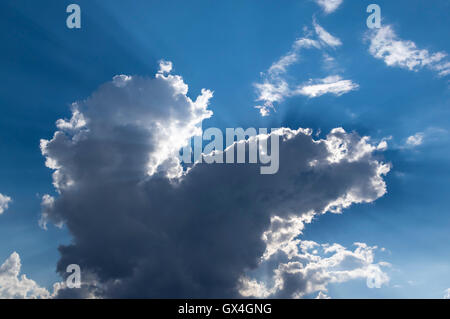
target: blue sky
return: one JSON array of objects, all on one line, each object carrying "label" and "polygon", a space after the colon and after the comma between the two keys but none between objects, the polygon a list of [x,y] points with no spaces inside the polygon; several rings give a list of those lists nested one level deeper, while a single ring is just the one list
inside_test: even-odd
[{"label": "blue sky", "polygon": [[[70,231],[50,226],[45,231],[39,227],[41,196],[55,193],[51,175],[39,148],[39,140],[52,138],[57,118],[70,118],[70,103],[87,98],[101,85],[119,74],[151,76],[157,72],[159,59],[172,61],[176,72],[189,84],[189,96],[196,97],[204,87],[215,91],[209,107],[215,115],[203,121],[203,127],[269,127],[312,128],[322,139],[333,128],[342,127],[348,132],[355,131],[377,143],[387,140],[388,148],[376,156],[393,165],[386,178],[387,194],[373,202],[353,205],[341,214],[327,214],[317,217],[304,230],[302,238],[321,243],[337,243],[350,248],[355,241],[386,248],[375,256],[391,264],[387,271],[391,281],[378,289],[368,289],[363,280],[329,285],[327,294],[334,298],[441,298],[450,286],[450,231],[450,142],[449,77],[425,65],[409,69],[400,65],[389,65],[369,52],[371,32],[366,25],[366,7],[373,2],[344,0],[336,10],[327,14],[314,0],[264,1],[91,1],[77,1],[82,11],[82,28],[78,30],[67,29],[65,7],[73,1],[5,1],[0,4],[1,75],[0,96],[0,192],[13,198],[8,208],[0,217],[0,263],[17,250],[22,260],[22,272],[42,286],[49,287],[60,278],[56,271],[59,245],[71,243]],[[358,88],[341,95],[327,94],[317,97],[301,95],[288,96],[275,106],[276,110],[264,118],[254,106],[259,104],[255,83],[260,83],[273,63],[290,51],[295,40],[305,36],[305,25],[312,33],[314,20],[343,44],[327,49],[326,53],[334,57],[335,64],[327,68],[323,62],[323,50],[303,50],[298,61],[290,66],[286,78],[289,83],[306,83],[310,79],[321,79],[336,73],[358,84]],[[391,26],[399,41],[413,41],[417,48],[431,53],[450,52],[448,37],[450,1],[436,0],[433,4],[417,0],[379,1],[383,27]],[[408,140],[413,135],[418,141]]]}]

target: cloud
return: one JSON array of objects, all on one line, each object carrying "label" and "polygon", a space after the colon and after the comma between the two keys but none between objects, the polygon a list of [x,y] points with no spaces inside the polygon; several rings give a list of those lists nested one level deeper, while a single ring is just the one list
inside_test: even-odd
[{"label": "cloud", "polygon": [[0,216],[7,208],[8,210],[9,205],[12,201],[12,199],[8,196],[4,195],[0,193]]},{"label": "cloud", "polygon": [[322,41],[327,45],[331,47],[334,47],[342,45],[342,44],[341,40],[333,36],[329,33],[315,21],[314,20],[313,25],[316,33],[321,41]]},{"label": "cloud", "polygon": [[331,299],[331,297],[330,297],[321,291],[320,291],[316,297],[315,299]]},{"label": "cloud", "polygon": [[328,93],[333,94],[337,96],[347,93],[350,91],[358,89],[359,85],[354,83],[350,80],[343,80],[340,76],[336,75],[334,76],[329,76],[323,79],[314,80],[310,80],[308,84],[299,86],[295,92],[299,94],[307,96],[313,98],[321,96]]},{"label": "cloud", "polygon": [[18,253],[13,252],[0,267],[0,299],[9,299],[28,298],[32,299],[43,298],[49,298],[51,295],[46,289],[41,287],[34,281],[30,279],[24,274],[19,277],[21,269],[21,261]]},{"label": "cloud", "polygon": [[333,12],[342,4],[343,0],[315,0],[316,3],[320,6],[321,6],[325,13],[328,13],[326,14]]},{"label": "cloud", "polygon": [[408,137],[406,141],[406,143],[408,146],[412,146],[412,147],[421,145],[423,143],[424,137],[424,133],[419,132],[414,135]]},{"label": "cloud", "polygon": [[443,298],[446,299],[450,299],[450,288],[448,288],[447,290],[446,288],[445,294]]},{"label": "cloud", "polygon": [[[304,220],[328,212],[338,212],[354,203],[369,203],[384,195],[387,189],[382,177],[389,171],[389,166],[373,156],[376,146],[371,145],[368,138],[349,133],[340,128],[332,130],[325,139],[314,140],[310,129],[276,129],[271,134],[279,137],[280,166],[277,175],[260,175],[258,164],[193,164],[186,170],[174,154],[189,137],[198,134],[201,121],[213,114],[206,108],[212,93],[206,90],[194,101],[187,97],[188,87],[180,76],[162,70],[153,78],[130,76],[125,85],[117,85],[113,82],[105,83],[88,98],[72,107],[72,117],[83,118],[84,125],[59,125],[52,139],[41,141],[41,148],[47,164],[53,171],[53,181],[58,194],[43,199],[43,212],[46,222],[64,223],[73,237],[73,243],[59,247],[61,255],[57,268],[62,277],[66,276],[65,269],[72,262],[80,265],[84,279],[82,289],[60,289],[57,296],[135,297],[239,297],[239,281],[250,269],[257,269],[260,260],[271,247],[278,250],[276,243],[286,243],[280,236],[269,241],[263,240],[263,235],[274,228],[273,221],[276,216],[284,223],[288,222],[299,227]],[[258,135],[257,140],[267,139],[268,135]],[[79,123],[71,118],[63,123]],[[243,141],[248,151],[249,141]],[[225,151],[234,151],[234,145]]]},{"label": "cloud", "polygon": [[386,139],[383,139],[377,146],[377,150],[382,151],[384,151],[388,149],[388,144]]},{"label": "cloud", "polygon": [[[41,205],[41,216],[39,220],[39,225],[42,229],[47,230],[48,216],[49,216],[48,211],[50,211],[54,208],[55,199],[54,197],[47,194],[46,194],[42,196]],[[54,221],[55,225],[59,228],[63,228],[63,223],[61,222],[62,221],[58,222]]]},{"label": "cloud", "polygon": [[263,101],[264,105],[256,107],[260,109],[261,115],[265,116],[270,113],[270,109],[274,109],[274,103],[283,101],[287,97],[292,96],[293,92],[284,76],[290,66],[298,61],[300,51],[303,49],[320,48],[321,46],[320,42],[317,40],[306,38],[302,38],[295,41],[291,49],[288,53],[272,64],[268,71],[265,79],[263,83],[256,83],[255,88],[257,89],[258,95],[257,101]]},{"label": "cloud", "polygon": [[301,298],[311,294],[319,292],[318,298],[327,298],[321,291],[326,291],[329,283],[340,283],[357,279],[365,279],[368,288],[378,288],[389,282],[389,277],[382,269],[390,265],[385,262],[374,262],[374,251],[378,248],[375,246],[371,247],[363,243],[355,243],[356,248],[352,251],[338,244],[321,244],[311,241],[307,241],[299,239],[305,224],[312,222],[310,217],[295,217],[281,218],[276,216],[272,218],[269,230],[264,233],[263,238],[266,243],[266,250],[257,268],[241,278],[241,284],[240,291],[243,296],[262,298]]},{"label": "cloud", "polygon": [[447,129],[436,127],[428,127],[421,132],[418,132],[408,137],[403,145],[398,146],[399,149],[409,149],[417,147],[426,144],[430,144],[432,143],[437,144],[441,144],[449,138],[449,133]]},{"label": "cloud", "polygon": [[[103,164],[111,159],[107,158],[90,158],[88,154],[100,144],[116,156],[113,169],[122,169],[130,174],[142,174],[135,168],[144,169],[149,176],[158,173],[173,177],[181,173],[181,166],[175,156],[180,148],[185,145],[190,137],[201,134],[200,125],[203,119],[209,118],[213,113],[206,109],[213,92],[203,89],[194,102],[187,94],[188,87],[180,76],[168,74],[172,67],[171,62],[161,61],[159,70],[154,79],[133,76],[120,75],[114,77],[112,82],[106,83],[87,100],[79,103],[72,103],[72,118],[68,120],[59,119],[56,124],[59,130],[55,134],[52,140],[52,146],[65,146],[67,149],[57,149],[63,152],[72,152],[62,156],[47,156],[46,166],[54,170],[53,179],[55,188],[60,191],[71,186],[73,182],[70,175],[67,171],[72,169],[79,170],[89,167],[94,170],[103,168]],[[68,142],[68,135],[72,140],[72,144],[81,143],[89,135],[96,135],[96,140],[91,143],[82,144],[86,149],[85,166],[74,167],[77,163],[72,162],[62,166],[60,162],[74,154],[78,150],[71,148]],[[118,152],[116,148],[128,148],[130,152],[140,149],[140,143],[150,144],[146,154],[138,159],[132,158],[127,154]],[[41,150],[44,155],[53,150],[48,140],[41,140]],[[142,140],[128,140],[136,134]],[[123,109],[111,107],[119,104]],[[116,178],[128,178],[128,176],[116,176]],[[96,163],[86,163],[95,159]],[[91,174],[89,170],[84,174]]]},{"label": "cloud", "polygon": [[159,73],[170,73],[172,71],[173,65],[171,61],[160,60],[160,69]]},{"label": "cloud", "polygon": [[[272,64],[266,73],[262,73],[263,81],[259,83],[254,84],[258,96],[256,100],[263,103],[254,107],[259,109],[262,116],[266,116],[270,114],[271,110],[275,110],[275,104],[283,102],[287,98],[300,95],[306,95],[310,97],[317,97],[327,93],[334,93],[337,97],[359,87],[350,80],[342,80],[339,75],[329,76],[321,80],[316,80],[317,84],[302,87],[288,82],[286,74],[291,66],[298,62],[302,50],[311,49],[317,49],[322,51],[342,45],[341,40],[329,33],[314,20],[313,23],[316,38],[310,38],[310,33],[306,31],[308,35],[295,41],[290,51]],[[327,68],[337,69],[335,59],[324,51],[324,63]]]},{"label": "cloud", "polygon": [[447,76],[450,72],[450,62],[446,60],[447,54],[446,52],[442,52],[432,53],[425,49],[418,49],[416,44],[412,41],[408,40],[403,40],[398,37],[391,26],[387,25],[378,29],[373,29],[369,34],[370,44],[369,51],[371,55],[378,59],[382,59],[388,66],[395,66],[407,69],[411,71],[416,71],[425,67],[437,72],[441,76]]}]

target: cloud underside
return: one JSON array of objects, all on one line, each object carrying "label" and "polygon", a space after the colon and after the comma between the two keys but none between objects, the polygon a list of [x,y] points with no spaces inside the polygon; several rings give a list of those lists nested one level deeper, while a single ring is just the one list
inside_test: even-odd
[{"label": "cloud underside", "polygon": [[277,216],[272,218],[270,228],[264,233],[263,238],[266,244],[266,250],[257,268],[240,279],[240,293],[246,297],[269,298],[301,298],[319,292],[317,298],[323,299],[329,297],[323,293],[327,291],[327,286],[331,283],[341,283],[351,280],[364,279],[369,288],[378,288],[389,282],[389,278],[382,268],[390,266],[387,262],[375,262],[374,253],[378,246],[371,247],[363,243],[355,243],[356,248],[352,251],[338,244],[319,244],[313,241],[299,239],[305,224],[310,222],[311,216],[307,216],[283,218]]},{"label": "cloud underside", "polygon": [[370,54],[376,58],[384,61],[386,65],[399,67],[414,71],[419,70],[423,68],[427,68],[438,73],[439,76],[447,76],[450,72],[450,61],[448,61],[446,52],[441,52],[433,53],[425,49],[419,49],[413,41],[400,39],[389,24],[368,33],[370,44],[369,50]]},{"label": "cloud underside", "polygon": [[[387,191],[382,176],[389,171],[389,166],[374,158],[375,147],[365,138],[339,128],[332,130],[326,139],[314,140],[310,130],[281,128],[271,133],[280,137],[280,169],[276,175],[260,175],[258,164],[195,164],[186,172],[178,161],[176,154],[191,136],[201,133],[198,125],[212,114],[207,108],[212,93],[206,89],[193,101],[187,96],[188,88],[181,77],[171,74],[172,65],[163,61],[155,78],[122,75],[103,85],[86,100],[72,105],[72,119],[57,121],[58,129],[51,140],[41,140],[41,147],[47,166],[53,170],[53,180],[58,196],[45,195],[42,202],[42,223],[65,224],[73,236],[73,244],[61,246],[58,271],[64,278],[66,265],[74,263],[80,264],[83,276],[83,289],[59,289],[58,297],[238,297],[251,291],[242,283],[262,281],[253,273],[269,260],[274,267],[269,271],[280,284],[263,283],[270,291],[265,294],[301,296],[310,291],[304,285],[305,280],[318,281],[310,276],[312,268],[319,268],[331,277],[316,284],[318,290],[325,291],[327,283],[345,279],[373,277],[375,273],[384,278],[376,282],[385,282],[385,278],[374,269],[380,266],[367,257],[374,248],[361,245],[354,252],[332,245],[327,246],[334,257],[305,257],[306,251],[293,248],[303,243],[297,241],[304,224],[313,217],[328,212],[338,212],[354,203],[373,202]],[[349,258],[357,261],[350,268],[358,272],[340,276],[333,266],[342,265]],[[296,225],[289,236],[283,236],[284,228],[275,226],[277,220]],[[257,136],[260,141],[268,136]]]}]

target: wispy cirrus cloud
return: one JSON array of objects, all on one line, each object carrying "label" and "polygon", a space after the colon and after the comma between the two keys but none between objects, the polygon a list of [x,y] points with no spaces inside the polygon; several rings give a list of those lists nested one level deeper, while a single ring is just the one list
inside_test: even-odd
[{"label": "wispy cirrus cloud", "polygon": [[450,74],[450,61],[448,61],[446,52],[439,52],[433,53],[426,49],[419,49],[413,41],[400,39],[390,25],[387,25],[383,27],[369,32],[368,37],[370,41],[369,53],[376,58],[384,61],[388,66],[405,68],[411,71],[416,71],[426,67],[427,68],[437,72],[439,76],[445,76]]},{"label": "wispy cirrus cloud", "polygon": [[331,75],[322,79],[310,80],[310,83],[302,85],[296,85],[287,80],[286,74],[291,66],[298,62],[302,50],[310,49],[314,49],[323,51],[324,62],[328,69],[335,68],[336,63],[333,57],[324,50],[328,49],[333,49],[342,45],[341,40],[328,32],[314,20],[313,26],[315,37],[310,34],[295,41],[290,51],[272,64],[268,70],[263,75],[263,81],[259,83],[254,84],[258,96],[256,100],[263,103],[254,107],[259,109],[262,116],[266,116],[270,114],[271,110],[275,110],[275,104],[280,103],[289,97],[304,95],[313,98],[329,93],[339,96],[353,90],[357,90],[359,86],[350,80],[343,80],[341,76],[337,75]]},{"label": "wispy cirrus cloud", "polygon": [[254,85],[257,91],[258,96],[257,101],[263,101],[263,105],[255,106],[259,109],[262,116],[267,116],[274,107],[274,103],[278,103],[282,101],[287,97],[292,96],[292,91],[289,84],[284,76],[290,66],[295,64],[298,60],[301,49],[306,49],[315,48],[319,49],[321,46],[320,42],[317,40],[306,38],[302,38],[295,41],[290,51],[286,55],[282,56],[279,60],[275,61],[264,75],[265,79],[262,83],[255,83]]},{"label": "wispy cirrus cloud", "polygon": [[295,91],[296,93],[307,96],[313,98],[321,96],[325,94],[333,94],[339,96],[359,88],[359,85],[355,83],[350,80],[345,80],[337,75],[329,76],[325,78],[321,79],[311,80],[306,84],[299,86]]},{"label": "wispy cirrus cloud", "polygon": [[314,20],[313,23],[314,28],[317,35],[322,42],[331,47],[334,47],[342,45],[342,43],[340,39],[332,35],[328,32],[322,27]]}]

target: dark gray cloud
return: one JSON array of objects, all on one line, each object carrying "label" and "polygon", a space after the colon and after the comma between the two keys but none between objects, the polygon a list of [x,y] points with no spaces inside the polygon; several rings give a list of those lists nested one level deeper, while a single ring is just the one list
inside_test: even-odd
[{"label": "dark gray cloud", "polygon": [[[272,133],[280,136],[280,157],[279,172],[274,175],[261,175],[258,164],[199,164],[192,166],[188,173],[183,173],[176,154],[191,136],[198,134],[201,121],[212,114],[206,109],[212,93],[206,90],[194,101],[187,97],[187,86],[179,76],[170,75],[171,65],[165,61],[155,78],[120,76],[102,86],[86,100],[73,105],[73,118],[69,121],[57,121],[58,130],[51,140],[41,142],[42,151],[47,160],[47,166],[54,170],[54,185],[59,195],[43,197],[43,222],[65,223],[74,238],[72,244],[60,246],[61,258],[58,263],[58,270],[63,277],[68,264],[79,264],[82,270],[84,284],[82,289],[60,289],[59,297],[180,297],[239,297],[239,282],[245,274],[259,266],[267,244],[262,235],[271,225],[272,218],[304,217],[342,209],[353,203],[371,202],[386,193],[382,177],[390,168],[376,159],[375,148],[357,134],[335,129],[324,140],[314,140],[308,130],[281,129]],[[291,290],[299,292],[302,281],[301,277]]]}]

